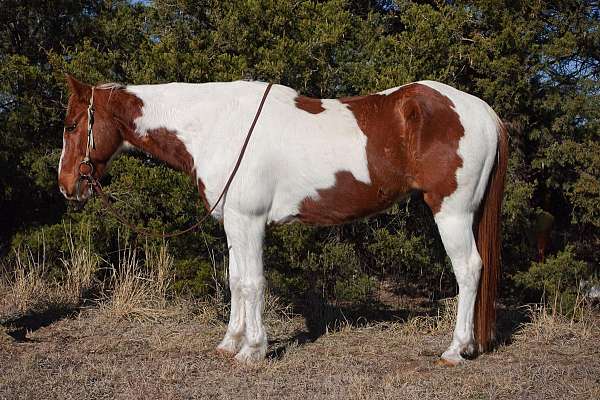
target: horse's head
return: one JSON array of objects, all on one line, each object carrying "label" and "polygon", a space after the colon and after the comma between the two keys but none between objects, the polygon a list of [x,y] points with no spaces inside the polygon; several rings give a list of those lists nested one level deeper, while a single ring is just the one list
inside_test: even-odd
[{"label": "horse's head", "polygon": [[[67,74],[67,80],[70,91],[67,114],[64,122],[63,147],[59,165],[58,181],[60,190],[67,199],[85,200],[92,194],[91,178],[100,179],[104,173],[110,160],[121,147],[123,142],[120,126],[109,106],[109,101],[114,88],[101,87],[97,88],[82,83]],[[88,108],[91,104],[93,108],[92,126],[93,134],[93,140],[88,145]]]}]

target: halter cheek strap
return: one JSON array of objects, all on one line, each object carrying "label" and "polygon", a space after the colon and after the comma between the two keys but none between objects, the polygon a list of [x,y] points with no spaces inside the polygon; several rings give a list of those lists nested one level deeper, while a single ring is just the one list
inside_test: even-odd
[{"label": "halter cheek strap", "polygon": [[85,157],[89,162],[90,149],[95,149],[95,145],[93,133],[94,113],[95,112],[94,105],[94,95],[95,87],[91,87],[91,95],[89,105],[87,111],[88,118],[87,131],[87,140],[86,153]]},{"label": "halter cheek strap", "polygon": [[90,101],[87,110],[88,121],[87,124],[87,139],[85,156],[79,165],[78,171],[79,173],[79,177],[76,184],[76,196],[78,200],[81,200],[81,183],[85,180],[90,186],[90,190],[94,184],[93,172],[94,174],[94,166],[91,160],[90,155],[91,150],[95,148],[95,144],[93,132],[94,114],[95,111],[94,106],[94,95],[95,87],[92,87]]}]

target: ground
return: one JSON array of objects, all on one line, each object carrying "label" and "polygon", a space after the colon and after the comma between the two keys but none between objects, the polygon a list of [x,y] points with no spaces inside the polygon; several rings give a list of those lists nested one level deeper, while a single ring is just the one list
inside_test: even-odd
[{"label": "ground", "polygon": [[600,398],[600,315],[588,315],[585,322],[574,322],[539,311],[529,324],[516,327],[497,350],[452,368],[434,364],[450,339],[452,324],[443,318],[417,317],[403,321],[341,323],[316,338],[306,334],[303,317],[274,312],[268,313],[268,328],[270,335],[269,359],[255,366],[242,365],[213,351],[227,328],[220,313],[203,306],[191,312],[167,314],[155,319],[116,318],[96,308],[84,309],[67,316],[30,325],[29,332],[15,330],[15,323],[5,323],[5,338],[0,345],[0,399],[339,399],[596,399]]}]

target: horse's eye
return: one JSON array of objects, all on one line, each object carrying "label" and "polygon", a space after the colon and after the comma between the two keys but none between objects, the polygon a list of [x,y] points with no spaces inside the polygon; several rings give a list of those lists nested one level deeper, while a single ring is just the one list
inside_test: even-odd
[{"label": "horse's eye", "polygon": [[73,123],[73,124],[66,126],[65,125],[65,130],[69,132],[70,132],[74,131],[77,125],[75,124],[77,123]]}]

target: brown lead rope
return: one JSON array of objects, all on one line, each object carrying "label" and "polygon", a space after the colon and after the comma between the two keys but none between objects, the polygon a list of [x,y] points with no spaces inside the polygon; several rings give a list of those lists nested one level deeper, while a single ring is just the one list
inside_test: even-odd
[{"label": "brown lead rope", "polygon": [[117,219],[123,224],[127,226],[132,230],[141,235],[162,238],[167,238],[179,236],[189,232],[195,229],[202,224],[205,220],[209,218],[225,195],[229,188],[239,168],[251,136],[260,115],[265,102],[273,84],[269,83],[265,91],[251,126],[247,134],[236,163],[223,189],[216,202],[204,217],[191,226],[183,230],[167,233],[162,233],[145,228],[139,228],[132,223],[119,213],[109,201],[100,184],[96,179],[91,178],[91,183],[96,193],[99,194],[106,208],[110,210]]}]

